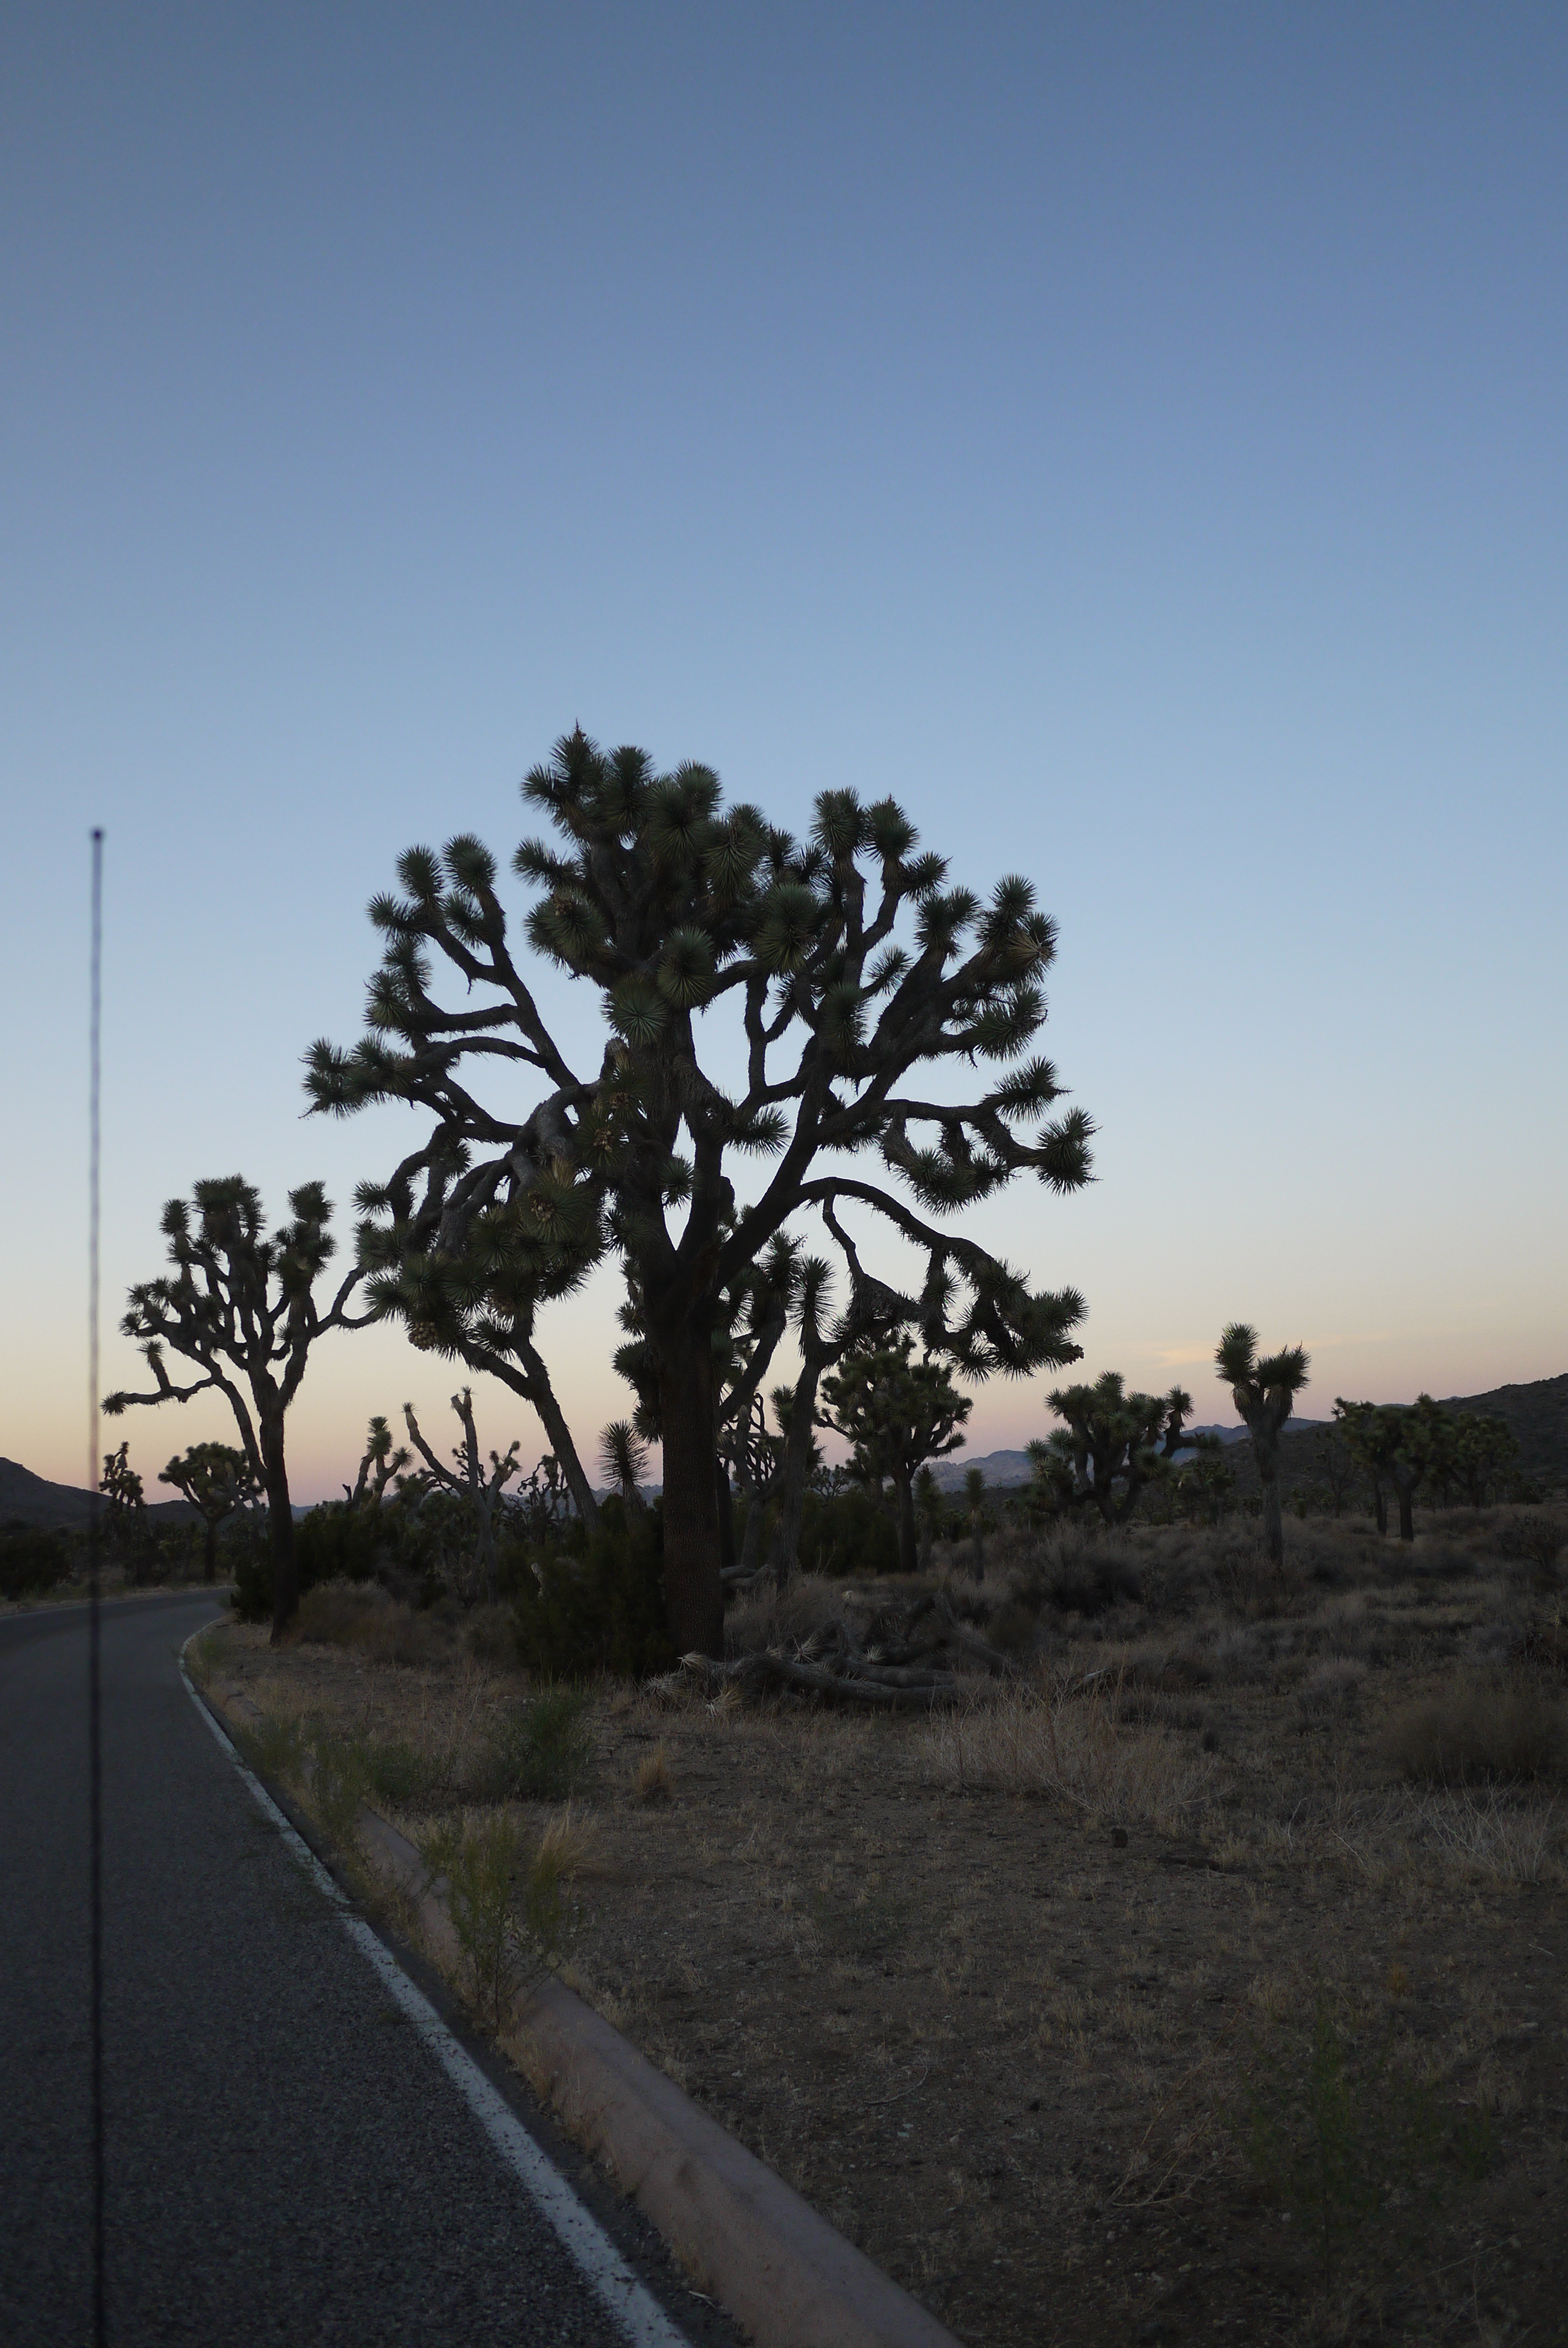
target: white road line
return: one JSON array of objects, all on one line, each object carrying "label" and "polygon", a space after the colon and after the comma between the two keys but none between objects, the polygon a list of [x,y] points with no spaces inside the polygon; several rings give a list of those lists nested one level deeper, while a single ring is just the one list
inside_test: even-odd
[{"label": "white road line", "polygon": [[180,1674],[200,1718],[205,1723],[296,1861],[336,1911],[343,1928],[451,2079],[633,2348],[690,2348],[685,2336],[641,2282],[594,2217],[378,1937],[352,1909],[336,1881],[313,1853],[245,1762],[190,1679],[183,1647],[179,1657]]}]

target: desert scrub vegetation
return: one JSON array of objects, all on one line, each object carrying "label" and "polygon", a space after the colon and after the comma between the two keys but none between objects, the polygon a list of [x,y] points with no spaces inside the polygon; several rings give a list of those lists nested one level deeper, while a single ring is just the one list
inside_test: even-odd
[{"label": "desert scrub vegetation", "polygon": [[925,1735],[920,1758],[932,1781],[961,1793],[971,1789],[1053,1797],[1093,1824],[1150,1825],[1173,1833],[1191,1821],[1213,1774],[1213,1762],[1161,1725],[1132,1724],[1123,1717],[1122,1674],[1097,1677],[1087,1688],[1007,1686],[989,1697],[978,1694],[936,1720]]},{"label": "desert scrub vegetation", "polygon": [[[913,1716],[684,1673],[559,1687],[531,1677],[512,1651],[481,1653],[435,1610],[423,1660],[405,1663],[374,1615],[361,1646],[228,1628],[212,1642],[211,1678],[310,1737],[326,1722],[343,1741],[407,1750],[428,1774],[409,1797],[366,1796],[412,1838],[514,1837],[505,1870],[471,1842],[477,1957],[464,1985],[482,2012],[500,1950],[506,1982],[545,1962],[525,1871],[567,1802],[594,1856],[567,1881],[553,1965],[645,2052],[972,2343],[1031,2348],[1042,2340],[1205,2337],[1220,2315],[1252,2339],[1456,2337],[1460,2321],[1556,2322],[1556,2210],[1568,2182],[1559,2114],[1568,2104],[1568,1795],[1559,1746],[1528,1776],[1500,1730],[1561,1703],[1560,1596],[1498,1536],[1506,1511],[1419,1515],[1414,1543],[1380,1542],[1369,1524],[1286,1517],[1277,1569],[1246,1523],[995,1528],[983,1585],[970,1580],[968,1537],[935,1541],[927,1574],[767,1581],[733,1601],[726,1627],[736,1656],[849,1642],[861,1654],[938,1593],[975,1649],[947,1648],[955,1695]],[[1465,1688],[1491,1742],[1467,1744],[1466,1772],[1407,1773],[1402,1723],[1424,1711],[1452,1725]],[[490,1756],[528,1749],[517,1726],[533,1708],[547,1755],[589,1746],[583,1773],[525,1780],[547,1790],[480,1798]],[[1303,2165],[1318,2147],[1319,2199]]]},{"label": "desert scrub vegetation", "polygon": [[1385,1734],[1389,1756],[1407,1777],[1460,1786],[1481,1780],[1530,1782],[1558,1771],[1565,1752],[1563,1706],[1557,1694],[1528,1672],[1464,1673],[1390,1713]]}]

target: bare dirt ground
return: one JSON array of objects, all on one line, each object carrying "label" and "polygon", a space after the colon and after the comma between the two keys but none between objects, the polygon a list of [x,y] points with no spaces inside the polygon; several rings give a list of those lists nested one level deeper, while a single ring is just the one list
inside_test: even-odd
[{"label": "bare dirt ground", "polygon": [[[1295,1526],[1283,1577],[1260,1562],[1250,1529],[1151,1529],[1101,1543],[1000,1541],[979,1591],[956,1554],[935,1562],[1018,1667],[946,1715],[860,1715],[786,1698],[751,1707],[673,1687],[592,1691],[577,1759],[575,1925],[562,1963],[574,1987],[974,2348],[1075,2341],[1568,2340],[1568,1824],[1563,1785],[1563,1613],[1552,1572],[1519,1560],[1519,1514],[1430,1521],[1411,1553],[1353,1523]],[[297,1643],[280,1653],[239,1626],[210,1635],[203,1663],[213,1695],[266,1716],[276,1772],[300,1771],[298,1726],[370,1757],[384,1812],[411,1834],[475,1809],[530,1697],[498,1613],[446,1622],[343,1589],[311,1594]],[[908,1585],[797,1586],[732,1613],[733,1642],[787,1641],[835,1612],[865,1622]],[[536,1831],[561,1811],[560,1799],[510,1806]]]}]

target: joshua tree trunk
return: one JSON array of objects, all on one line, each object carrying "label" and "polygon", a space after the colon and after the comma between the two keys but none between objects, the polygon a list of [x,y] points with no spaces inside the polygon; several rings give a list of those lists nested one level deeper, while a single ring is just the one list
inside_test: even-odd
[{"label": "joshua tree trunk", "polygon": [[911,1478],[907,1470],[898,1465],[894,1471],[898,1524],[899,1570],[907,1574],[915,1574],[920,1568]]},{"label": "joshua tree trunk", "polygon": [[717,1462],[716,1496],[720,1540],[721,1569],[726,1574],[733,1570],[736,1560],[733,1495],[728,1463],[721,1457]]},{"label": "joshua tree trunk", "polygon": [[698,1653],[717,1659],[723,1654],[723,1604],[714,1454],[712,1350],[705,1330],[685,1330],[675,1342],[661,1345],[661,1412],[663,1447],[664,1573],[669,1627],[678,1653]]},{"label": "joshua tree trunk", "polygon": [[541,1422],[579,1514],[590,1530],[598,1527],[598,1506],[543,1360],[530,1342],[520,1342],[517,1350],[528,1375],[528,1385],[526,1396]]},{"label": "joshua tree trunk", "polygon": [[1373,1496],[1375,1519],[1379,1536],[1386,1536],[1388,1529],[1388,1518],[1387,1500],[1381,1477],[1374,1471],[1370,1476]]},{"label": "joshua tree trunk", "polygon": [[1413,1513],[1413,1501],[1415,1490],[1419,1480],[1419,1475],[1400,1475],[1396,1468],[1393,1476],[1399,1508],[1399,1537],[1402,1542],[1414,1542]]},{"label": "joshua tree trunk", "polygon": [[282,1412],[280,1408],[275,1416],[263,1419],[260,1428],[260,1442],[268,1509],[273,1601],[272,1643],[277,1645],[298,1610],[299,1601],[292,1514],[284,1455]]},{"label": "joshua tree trunk", "polygon": [[1254,1451],[1262,1487],[1263,1516],[1266,1545],[1270,1560],[1277,1566],[1283,1566],[1284,1553],[1283,1518],[1277,1468],[1277,1455],[1272,1437],[1261,1427],[1253,1430]]},{"label": "joshua tree trunk", "polygon": [[796,1568],[805,1493],[811,1468],[820,1364],[808,1356],[795,1386],[785,1442],[779,1517],[769,1556],[776,1586],[781,1591]]}]

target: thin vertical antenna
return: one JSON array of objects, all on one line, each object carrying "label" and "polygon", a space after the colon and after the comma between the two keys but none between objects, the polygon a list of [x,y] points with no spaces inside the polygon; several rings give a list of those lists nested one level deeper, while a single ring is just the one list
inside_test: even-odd
[{"label": "thin vertical antenna", "polygon": [[89,1648],[90,2034],[92,2128],[92,2254],[93,2343],[98,2348],[106,2342],[105,2250],[105,2139],[102,1974],[102,1776],[100,1720],[100,1594],[102,1548],[101,1498],[98,1488],[99,1392],[100,1054],[103,830],[92,831],[89,1047],[89,1138],[88,1331]]}]

